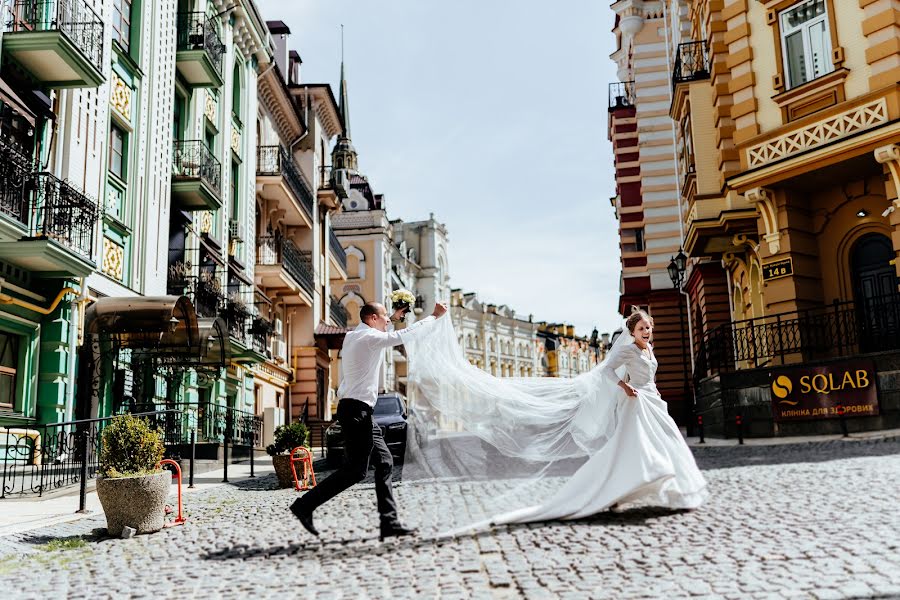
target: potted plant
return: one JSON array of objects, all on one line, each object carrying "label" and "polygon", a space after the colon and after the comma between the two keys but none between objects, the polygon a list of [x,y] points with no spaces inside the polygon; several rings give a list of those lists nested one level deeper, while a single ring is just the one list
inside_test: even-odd
[{"label": "potted plant", "polygon": [[293,448],[300,446],[308,447],[308,430],[305,424],[298,421],[287,425],[282,425],[276,428],[274,434],[274,443],[267,446],[266,451],[273,459],[273,463],[280,488],[293,487],[293,477],[290,466],[290,453]]},{"label": "potted plant", "polygon": [[107,520],[108,534],[119,536],[125,526],[134,528],[138,534],[159,531],[164,525],[165,504],[171,486],[171,472],[157,468],[164,455],[164,447],[159,430],[152,430],[144,420],[126,414],[114,418],[102,433],[100,453],[100,472],[97,482],[96,489]]}]

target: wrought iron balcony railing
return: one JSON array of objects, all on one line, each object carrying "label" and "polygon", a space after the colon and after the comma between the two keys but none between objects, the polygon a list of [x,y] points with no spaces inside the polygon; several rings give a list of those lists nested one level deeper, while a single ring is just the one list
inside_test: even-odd
[{"label": "wrought iron balcony railing", "polygon": [[292,191],[299,200],[309,216],[313,213],[314,201],[310,186],[293,160],[284,148],[280,146],[260,146],[257,151],[257,174],[262,176],[271,175],[280,175],[284,177]]},{"label": "wrought iron balcony railing", "polygon": [[257,264],[264,265],[277,265],[281,264],[291,277],[301,285],[308,293],[312,294],[314,290],[314,273],[312,264],[311,253],[299,250],[292,241],[281,236],[275,235],[259,236],[257,247]]},{"label": "wrought iron balcony railing", "polygon": [[679,44],[676,54],[673,75],[673,86],[682,83],[706,79],[710,76],[707,46],[705,42],[688,42]]},{"label": "wrought iron balcony railing", "polygon": [[633,107],[635,99],[634,96],[634,81],[614,83],[609,84],[609,109],[612,110],[623,108]]},{"label": "wrought iron balcony railing", "polygon": [[26,32],[40,32],[59,31],[69,38],[81,54],[99,71],[103,72],[103,54],[104,26],[103,22],[93,9],[83,0],[15,0],[7,13],[6,31],[13,33]]},{"label": "wrought iron balcony railing", "polygon": [[225,304],[224,316],[228,327],[230,337],[245,344],[250,344],[250,339],[248,328],[251,317],[251,312],[245,303],[232,299],[228,299]]},{"label": "wrought iron balcony railing", "polygon": [[349,316],[347,309],[341,304],[339,299],[334,296],[331,296],[330,303],[330,311],[332,319],[335,325],[342,327],[347,327]]},{"label": "wrought iron balcony railing", "polygon": [[723,325],[707,333],[701,340],[696,363],[695,379],[700,379],[728,371],[805,361],[900,349],[900,293],[887,296],[872,298],[860,303],[842,302],[811,309],[782,313],[761,318],[739,321]]},{"label": "wrought iron balcony railing", "polygon": [[0,139],[0,213],[27,225],[29,214],[27,192],[34,174],[35,166],[34,162],[24,154],[22,150],[13,144]]},{"label": "wrought iron balcony railing", "polygon": [[167,293],[171,295],[183,295],[188,297],[192,302],[198,317],[217,317],[225,308],[225,299],[221,285],[214,273],[205,273],[200,276],[191,275],[183,276],[177,276],[170,273],[167,285]]},{"label": "wrought iron balcony railing", "polygon": [[202,12],[179,12],[177,19],[177,50],[204,50],[208,56],[212,64],[221,77],[222,67],[225,48],[217,31],[213,19]]},{"label": "wrought iron balcony railing", "polygon": [[173,176],[177,179],[198,179],[206,183],[217,195],[221,195],[221,175],[222,171],[221,164],[202,140],[192,140],[190,141],[173,141]]},{"label": "wrought iron balcony railing", "polygon": [[345,251],[335,233],[334,230],[329,230],[329,246],[332,253],[340,266],[346,271],[347,265],[347,256]]},{"label": "wrought iron balcony railing", "polygon": [[274,331],[274,324],[270,321],[260,316],[254,316],[250,326],[250,333],[252,340],[252,347],[255,351],[265,355],[270,356],[270,349],[271,337]]},{"label": "wrought iron balcony railing", "polygon": [[33,185],[30,210],[31,214],[31,236],[35,238],[47,238],[52,239],[85,258],[90,259],[92,255],[95,227],[99,214],[97,203],[78,189],[48,173],[36,173],[32,179]]}]

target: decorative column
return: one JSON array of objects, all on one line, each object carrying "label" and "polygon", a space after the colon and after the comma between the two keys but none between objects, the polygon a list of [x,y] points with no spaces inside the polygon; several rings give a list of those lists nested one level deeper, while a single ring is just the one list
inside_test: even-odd
[{"label": "decorative column", "polygon": [[885,171],[885,187],[886,197],[891,204],[885,210],[884,214],[888,216],[892,230],[892,239],[895,256],[894,264],[896,272],[900,277],[900,260],[896,260],[900,253],[900,199],[898,195],[900,191],[900,145],[892,144],[877,148],[874,152],[875,157],[878,163],[882,164]]}]

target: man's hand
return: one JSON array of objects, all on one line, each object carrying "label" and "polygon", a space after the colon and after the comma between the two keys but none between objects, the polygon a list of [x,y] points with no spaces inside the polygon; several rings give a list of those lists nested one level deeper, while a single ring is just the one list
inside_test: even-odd
[{"label": "man's hand", "polygon": [[407,308],[401,308],[396,310],[390,318],[391,321],[402,321],[405,319],[405,315],[408,310]]},{"label": "man's hand", "polygon": [[432,314],[436,319],[444,315],[447,311],[447,306],[442,303],[436,303],[434,310]]}]

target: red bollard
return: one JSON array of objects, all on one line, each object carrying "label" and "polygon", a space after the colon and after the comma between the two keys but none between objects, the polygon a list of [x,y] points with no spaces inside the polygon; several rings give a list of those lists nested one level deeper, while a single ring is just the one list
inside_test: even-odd
[{"label": "red bollard", "polygon": [[849,437],[849,434],[845,418],[845,408],[841,403],[836,407],[839,418],[840,425],[842,432],[842,437]]},{"label": "red bollard", "polygon": [[166,523],[164,527],[168,527],[185,524],[186,520],[183,515],[182,488],[182,475],[180,467],[176,461],[169,459],[164,459],[157,464],[157,468],[159,468],[164,464],[170,464],[174,466],[176,471],[178,506],[178,515],[174,522],[170,523]]},{"label": "red bollard", "polygon": [[736,415],[735,419],[739,442],[739,446],[744,444],[743,432],[742,415]]},{"label": "red bollard", "polygon": [[[316,481],[312,461],[312,456],[310,452],[307,448],[301,446],[293,448],[291,452],[290,464],[295,485],[296,491],[304,491],[316,486]],[[296,461],[302,463],[303,486],[301,487],[297,474],[295,465]],[[294,456],[299,453],[301,456]]]},{"label": "red bollard", "polygon": [[702,415],[698,415],[697,418],[699,433],[699,439],[700,437],[699,444],[705,444],[704,430],[703,423],[703,419]]}]

